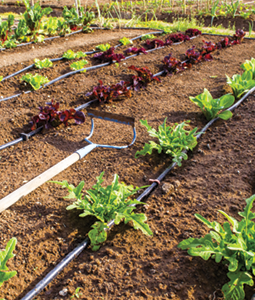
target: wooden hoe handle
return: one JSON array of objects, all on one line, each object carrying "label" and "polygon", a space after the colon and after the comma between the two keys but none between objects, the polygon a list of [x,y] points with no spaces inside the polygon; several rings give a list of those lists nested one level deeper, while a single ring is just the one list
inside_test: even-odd
[{"label": "wooden hoe handle", "polygon": [[52,178],[76,162],[80,159],[80,157],[78,153],[74,153],[69,156],[52,167],[33,179],[16,190],[10,194],[0,200],[0,212],[4,211],[6,209],[16,202],[22,197],[28,194],[44,183]]}]

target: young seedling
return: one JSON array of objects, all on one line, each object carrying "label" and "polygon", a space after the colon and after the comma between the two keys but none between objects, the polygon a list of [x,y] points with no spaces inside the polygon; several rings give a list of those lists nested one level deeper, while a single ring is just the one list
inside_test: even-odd
[{"label": "young seedling", "polygon": [[31,125],[32,125],[31,130],[35,130],[38,126],[44,126],[45,129],[49,129],[55,127],[56,127],[63,123],[66,127],[68,125],[68,121],[72,119],[76,120],[75,121],[75,124],[81,124],[85,122],[85,116],[83,112],[74,110],[75,109],[68,109],[63,111],[59,111],[59,102],[55,103],[52,101],[49,103],[44,107],[39,107],[40,111],[40,113],[32,118]]},{"label": "young seedling", "polygon": [[178,166],[181,166],[182,159],[187,160],[188,157],[187,154],[182,152],[184,150],[192,150],[197,144],[196,134],[197,127],[190,131],[185,130],[184,127],[188,126],[189,121],[183,122],[180,124],[176,124],[171,127],[166,125],[166,117],[164,123],[158,127],[158,133],[153,127],[149,126],[147,120],[140,120],[141,124],[146,127],[148,132],[151,137],[155,137],[158,139],[158,143],[154,142],[155,141],[150,141],[150,145],[146,143],[142,150],[136,152],[135,157],[136,158],[141,155],[152,154],[153,149],[156,149],[159,153],[163,152],[173,157],[173,162],[176,162]]},{"label": "young seedling", "polygon": [[68,50],[64,53],[62,57],[69,60],[83,58],[87,56],[84,52],[80,51],[76,52],[76,53],[70,49]]},{"label": "young seedling", "polygon": [[194,103],[199,106],[208,121],[217,117],[226,120],[232,117],[232,112],[226,110],[222,112],[222,110],[223,110],[230,107],[234,103],[235,99],[234,95],[228,94],[224,95],[221,97],[217,99],[213,99],[212,95],[210,93],[207,89],[204,89],[204,92],[199,95],[195,97],[189,97],[190,100]]},{"label": "young seedling", "polygon": [[229,300],[241,300],[245,299],[244,284],[252,286],[254,285],[253,276],[255,272],[255,264],[254,260],[255,254],[255,245],[254,241],[255,229],[255,224],[253,220],[255,218],[255,214],[251,211],[255,197],[254,195],[247,199],[246,200],[246,206],[243,212],[238,213],[242,220],[239,221],[220,210],[218,211],[228,220],[222,225],[215,221],[211,222],[198,214],[194,214],[196,218],[207,226],[211,231],[203,237],[199,238],[190,238],[183,241],[177,246],[183,250],[188,250],[188,254],[194,256],[198,256],[207,261],[210,257],[218,263],[222,261],[223,264],[228,266],[228,271],[227,276],[229,277],[230,281],[223,286],[222,289],[224,295],[224,299]]},{"label": "young seedling", "polygon": [[152,72],[146,67],[138,68],[133,65],[129,67],[128,68],[128,69],[136,71],[138,75],[136,75],[132,76],[132,82],[131,87],[136,91],[140,90],[141,88],[145,88],[148,84],[149,83],[155,80],[159,82],[161,81],[159,77],[153,76]]},{"label": "young seedling", "polygon": [[[70,65],[70,68],[73,70],[80,70],[84,68],[86,64],[87,66],[88,62],[87,60],[81,60],[76,62],[75,62]],[[86,70],[85,70],[81,72],[86,72]]]},{"label": "young seedling", "polygon": [[34,59],[35,67],[39,69],[48,68],[53,66],[53,63],[47,58],[44,59],[44,60]]},{"label": "young seedling", "polygon": [[96,46],[96,49],[102,51],[103,52],[111,48],[111,45],[108,43],[104,44],[101,44]]},{"label": "young seedling", "polygon": [[16,275],[17,273],[16,271],[12,271],[8,272],[8,268],[6,264],[9,259],[14,257],[13,251],[14,251],[16,243],[17,243],[17,239],[13,237],[13,238],[9,240],[6,246],[5,250],[0,251],[0,287],[1,287],[3,283]]},{"label": "young seedling", "polygon": [[129,39],[125,37],[123,37],[123,38],[119,40],[122,44],[122,45],[127,46],[125,45],[133,44],[133,42]]},{"label": "young seedling", "polygon": [[154,39],[157,37],[155,35],[151,34],[143,34],[141,38],[142,41],[150,39]]},{"label": "young seedling", "polygon": [[42,76],[38,74],[33,75],[29,73],[25,74],[27,75],[22,76],[21,81],[24,81],[30,84],[30,85],[34,90],[38,90],[44,84],[49,82],[49,79],[46,77]]},{"label": "young seedling", "polygon": [[227,85],[228,83],[231,87],[234,95],[236,99],[240,98],[243,94],[250,90],[251,88],[255,86],[255,80],[253,80],[253,75],[252,71],[245,71],[242,75],[236,74],[237,75],[233,75],[232,79],[226,75],[227,79]]},{"label": "young seedling", "polygon": [[98,250],[103,242],[107,240],[107,231],[108,227],[107,223],[113,219],[117,226],[123,219],[126,224],[131,221],[133,225],[134,229],[140,229],[144,234],[149,235],[153,234],[149,227],[145,222],[147,219],[143,213],[139,214],[133,212],[135,205],[144,203],[128,198],[135,194],[140,188],[135,188],[131,185],[128,186],[124,183],[119,183],[119,176],[115,173],[113,183],[104,188],[102,185],[104,172],[102,172],[98,178],[97,176],[97,182],[91,189],[87,190],[85,196],[82,192],[84,185],[84,181],[81,181],[77,187],[69,185],[67,181],[59,182],[53,182],[61,185],[63,188],[67,188],[70,194],[64,198],[71,199],[75,199],[77,200],[67,207],[67,210],[77,209],[82,211],[79,217],[94,216],[99,220],[92,225],[93,229],[89,231],[88,235],[91,242],[91,247],[93,251]]},{"label": "young seedling", "polygon": [[242,69],[244,69],[244,71],[251,71],[253,75],[253,79],[255,79],[255,59],[253,58],[250,59],[252,60],[246,60],[241,66]]}]

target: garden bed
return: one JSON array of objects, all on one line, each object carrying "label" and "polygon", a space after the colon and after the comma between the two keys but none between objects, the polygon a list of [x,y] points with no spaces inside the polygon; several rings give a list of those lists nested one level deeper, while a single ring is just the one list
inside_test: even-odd
[{"label": "garden bed", "polygon": [[[204,136],[182,167],[175,169],[147,200],[147,206],[137,209],[145,212],[150,227],[154,233],[154,237],[148,237],[126,225],[114,226],[107,241],[97,253],[87,249],[57,277],[36,299],[69,299],[77,287],[81,287],[82,299],[203,299],[215,296],[219,299],[221,295],[218,291],[227,280],[225,265],[189,257],[186,252],[177,249],[177,243],[190,236],[197,237],[206,232],[194,217],[194,213],[198,213],[212,220],[224,220],[216,211],[221,209],[236,217],[245,205],[244,199],[254,193],[253,171],[254,155],[252,150],[254,146],[253,104],[254,96],[250,96],[229,121],[218,121]],[[133,147],[123,150],[97,149],[53,179],[64,180],[77,185],[81,180],[85,180],[85,189],[89,189],[95,182],[95,177],[105,170],[105,183],[110,184],[114,173],[119,174],[121,181],[136,186],[147,185],[150,178],[154,178],[171,164],[171,158],[154,153],[151,157],[134,158],[135,152],[141,149],[148,138],[145,128],[140,125],[139,119],[147,119],[149,124],[156,128],[167,117],[170,124],[191,119],[190,126],[202,128],[207,121],[198,108],[189,100],[189,96],[195,96],[207,88],[216,99],[225,93],[226,74],[230,76],[242,72],[240,65],[254,55],[255,41],[245,40],[243,44],[212,53],[215,60],[195,65],[190,69],[171,77],[161,77],[161,83],[154,82],[145,89],[134,93],[131,98],[103,105],[93,104],[92,108],[136,118],[137,140]],[[0,288],[0,296],[7,300],[20,299],[84,238],[94,220],[79,218],[77,213],[65,209],[72,201],[63,198],[67,193],[53,183],[46,183],[2,213],[0,222],[2,247],[14,235],[17,239],[16,256],[8,264],[11,270],[17,270],[18,274]],[[201,36],[182,44],[164,48],[120,63],[118,67],[114,64],[103,68],[67,78],[47,88],[0,103],[1,113],[0,144],[17,138],[21,132],[29,131],[28,123],[31,117],[39,112],[37,107],[53,99],[60,102],[61,109],[75,107],[90,100],[85,96],[101,78],[106,85],[129,79],[135,73],[126,67],[132,65],[139,67],[147,66],[154,74],[162,70],[162,59],[172,51],[173,56],[181,59],[188,48],[194,45],[201,48],[203,40],[219,41],[221,37]],[[37,135],[30,140],[1,151],[0,170],[0,187],[2,198],[86,144],[83,140],[90,132],[90,123],[88,117],[86,123],[79,126],[71,125]],[[132,140],[132,133],[129,127],[95,120],[95,142],[123,145]],[[1,84],[0,93],[7,96],[20,87],[17,79],[11,79]],[[51,80],[68,67],[62,61],[57,67],[44,71]],[[4,69],[5,75],[20,69],[25,65],[17,64]],[[93,42],[73,50],[90,50],[98,43]],[[63,297],[58,294],[64,288],[68,288],[68,295]],[[124,36],[128,36],[126,31],[118,31],[119,37],[114,42]],[[105,38],[105,32],[97,32],[97,38]],[[15,48],[12,52],[14,59],[20,55]],[[251,298],[252,288],[247,290],[247,299]],[[162,189],[163,183],[169,183],[168,189]],[[133,36],[145,33],[130,31]],[[55,56],[62,56],[62,48]],[[36,58],[45,58],[42,48],[42,56]],[[28,65],[32,62],[27,60],[24,64]]]}]

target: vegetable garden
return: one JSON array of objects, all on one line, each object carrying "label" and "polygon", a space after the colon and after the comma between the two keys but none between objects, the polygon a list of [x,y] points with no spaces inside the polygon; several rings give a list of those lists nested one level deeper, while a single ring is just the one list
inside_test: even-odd
[{"label": "vegetable garden", "polygon": [[[1,119],[0,134],[0,210],[1,246],[0,259],[0,299],[182,299],[250,299],[254,293],[254,232],[252,207],[254,190],[254,121],[255,62],[254,58],[255,40],[247,38],[247,33],[238,28],[231,36],[208,35],[193,28],[180,32],[166,33],[160,30],[127,28],[107,30],[98,28],[93,33],[85,23],[86,30],[72,35],[1,51],[0,93]],[[43,174],[68,157],[79,154],[79,158],[70,164],[65,164],[44,183],[33,186],[30,181]],[[57,276],[50,274],[75,251],[70,262]],[[94,144],[113,145],[119,148],[89,148],[90,139]],[[72,29],[79,30],[70,18],[68,25]],[[53,277],[45,286],[41,286],[42,279]],[[30,185],[30,190],[19,192],[22,188]],[[94,123],[90,123],[91,116],[95,116]],[[210,233],[201,221],[211,229]],[[78,247],[83,247],[78,256]]]}]

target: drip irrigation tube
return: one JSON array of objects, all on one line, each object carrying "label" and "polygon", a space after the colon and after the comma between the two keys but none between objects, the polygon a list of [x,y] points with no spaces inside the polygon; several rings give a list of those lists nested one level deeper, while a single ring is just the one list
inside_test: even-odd
[{"label": "drip irrigation tube", "polygon": [[[2,82],[17,75],[26,71],[34,67],[35,64],[32,64],[18,71],[3,78],[1,81]],[[85,52],[86,56],[87,55],[93,54],[100,51],[98,50],[92,50],[94,51]],[[50,59],[51,62],[54,62],[59,61],[64,59],[63,57],[59,57],[61,58]],[[142,37],[142,35],[136,37],[131,39],[133,41]],[[115,48],[115,49],[123,45],[121,43],[113,47]],[[151,32],[148,34],[158,34],[162,32],[160,32]]]},{"label": "drip irrigation tube", "polygon": [[[63,259],[60,263],[41,280],[33,289],[24,296],[21,300],[31,300],[43,290],[62,270],[82,252],[90,243],[89,239],[87,238],[81,243]],[[136,199],[141,202],[143,198],[147,197],[158,184],[157,182],[154,182]],[[161,182],[167,174],[177,165],[177,162],[173,163],[160,174],[156,180]],[[252,93],[255,91],[255,87],[248,92],[235,104],[228,109],[230,111],[234,110],[237,107]],[[198,140],[202,135],[215,121],[219,120],[219,118],[215,118],[206,124],[197,136]],[[114,220],[111,220],[108,224],[109,230],[114,224]],[[186,154],[186,150],[182,152]],[[132,206],[136,206],[135,204]],[[156,76],[157,74],[153,75]]]},{"label": "drip irrigation tube", "polygon": [[[72,75],[74,75],[83,71],[87,71],[96,69],[115,63],[115,61],[111,62],[108,62],[103,64],[92,66],[87,68],[83,68],[75,71],[72,71],[56,78],[47,83],[39,88],[37,91],[54,83],[58,81],[66,78]],[[20,96],[23,93],[19,93],[19,94],[14,95],[4,98],[0,99],[0,102],[9,100]],[[130,58],[133,58],[143,53],[137,53],[139,54],[134,54],[124,58],[124,59],[120,61],[122,62]],[[167,46],[161,46],[163,47],[159,47],[147,50],[147,52],[152,52],[161,49],[165,48]],[[180,42],[172,44],[172,46],[181,44],[184,42]],[[34,91],[32,90],[28,91],[24,93],[26,94]],[[190,39],[193,39],[197,37],[196,35],[195,37],[191,37]]]}]

